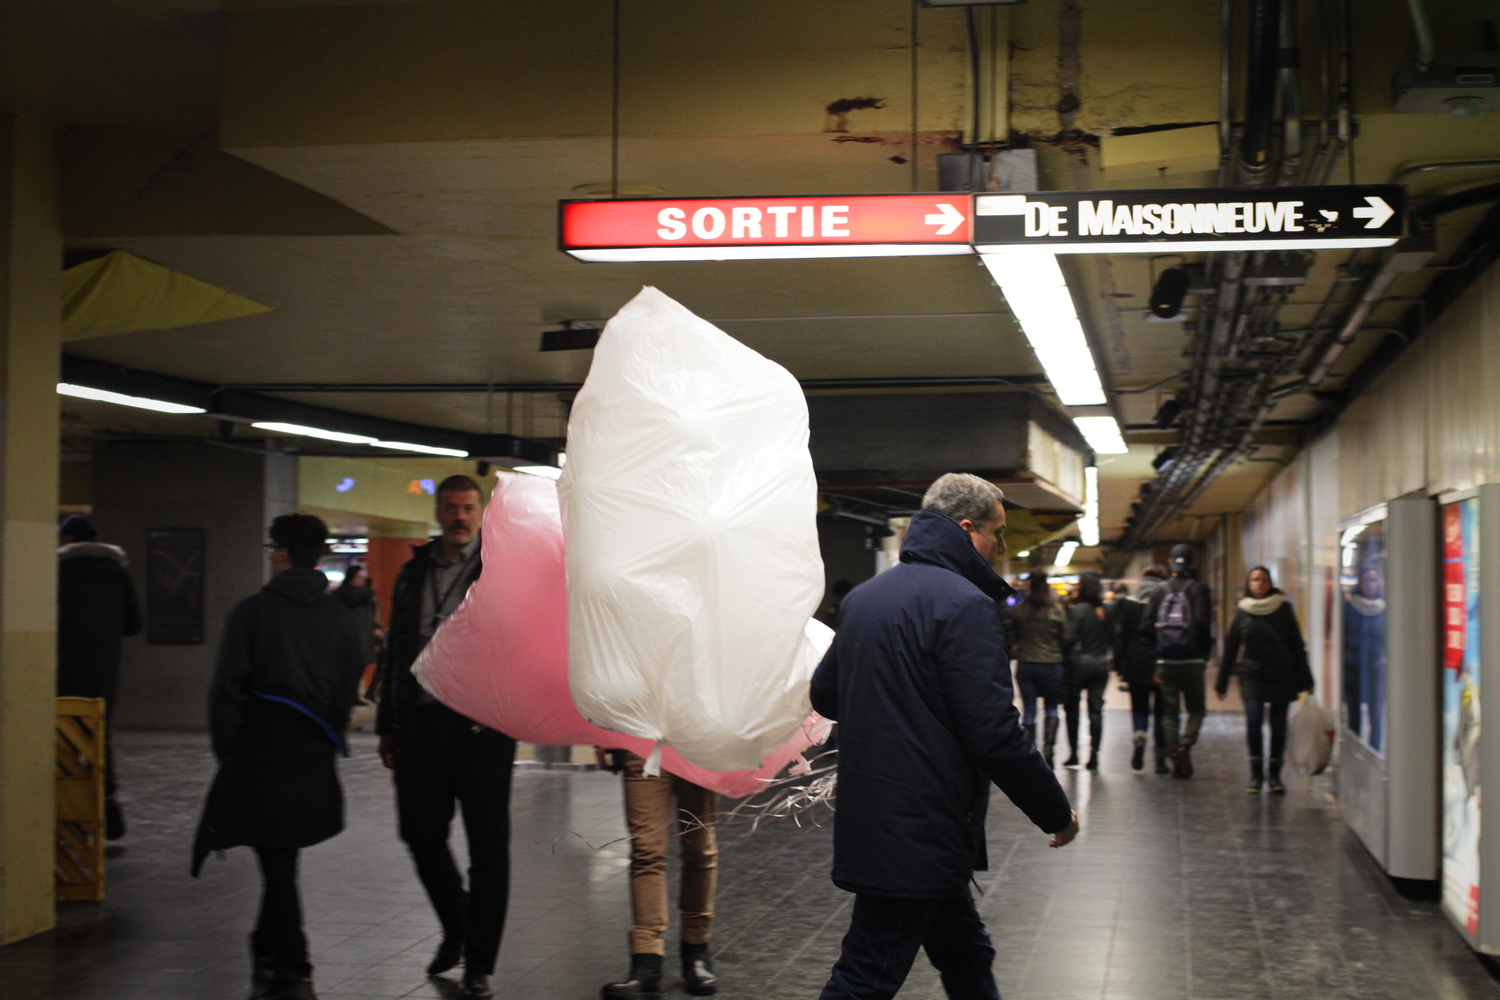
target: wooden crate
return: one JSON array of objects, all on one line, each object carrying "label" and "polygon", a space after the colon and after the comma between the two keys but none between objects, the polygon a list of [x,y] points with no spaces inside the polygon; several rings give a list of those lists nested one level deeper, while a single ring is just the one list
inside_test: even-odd
[{"label": "wooden crate", "polygon": [[56,845],[55,868],[58,900],[101,901],[104,897],[105,822],[104,798],[105,784],[105,700],[62,696],[57,699],[56,738]]}]

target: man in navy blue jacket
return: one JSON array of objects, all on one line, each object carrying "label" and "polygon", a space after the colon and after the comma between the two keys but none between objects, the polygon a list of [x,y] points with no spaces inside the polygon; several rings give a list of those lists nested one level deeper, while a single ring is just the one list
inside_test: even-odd
[{"label": "man in navy blue jacket", "polygon": [[1060,848],[1078,834],[1077,818],[1055,776],[1020,725],[997,604],[1014,592],[989,566],[1004,550],[1002,492],[974,475],[949,473],[931,485],[905,536],[899,565],[852,590],[842,603],[837,636],[811,681],[812,707],[839,724],[839,777],[834,837],[833,882],[856,895],[851,925],[821,1000],[887,1000],[902,986],[919,948],[925,948],[951,998],[999,998],[991,969],[994,950],[968,890],[974,870],[986,868],[984,826],[991,780]]}]

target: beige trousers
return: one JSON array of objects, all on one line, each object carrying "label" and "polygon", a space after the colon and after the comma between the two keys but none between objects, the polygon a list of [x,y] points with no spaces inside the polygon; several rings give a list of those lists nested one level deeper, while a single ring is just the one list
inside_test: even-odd
[{"label": "beige trousers", "polygon": [[717,794],[668,773],[653,777],[643,774],[644,761],[639,755],[625,754],[624,795],[627,826],[631,837],[630,878],[633,920],[629,934],[630,954],[665,954],[663,938],[668,926],[667,855],[669,836],[675,832],[681,839],[682,871],[679,905],[682,917],[681,940],[689,944],[707,944],[711,939],[717,863],[717,850],[714,826],[717,804]]}]

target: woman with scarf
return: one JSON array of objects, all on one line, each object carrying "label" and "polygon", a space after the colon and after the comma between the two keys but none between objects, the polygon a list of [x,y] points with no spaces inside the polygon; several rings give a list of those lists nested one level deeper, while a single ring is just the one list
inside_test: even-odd
[{"label": "woman with scarf", "polygon": [[[1245,711],[1251,776],[1246,792],[1259,795],[1263,782],[1277,795],[1286,791],[1281,776],[1289,704],[1303,691],[1312,692],[1314,685],[1302,636],[1292,607],[1280,590],[1273,585],[1269,569],[1257,565],[1248,575],[1246,590],[1225,639],[1224,652],[1215,688],[1221,701],[1225,696],[1231,675],[1238,674]],[[1271,730],[1270,760],[1264,761],[1262,728],[1268,716]]]},{"label": "woman with scarf", "polygon": [[1086,692],[1090,729],[1091,747],[1087,770],[1098,770],[1102,731],[1104,697],[1111,665],[1112,621],[1104,605],[1102,581],[1098,573],[1086,571],[1080,575],[1077,600],[1067,611],[1068,642],[1066,651],[1065,686],[1066,725],[1071,755],[1064,766],[1077,766],[1079,762],[1079,699]]},{"label": "woman with scarf", "polygon": [[1023,725],[1036,743],[1036,702],[1039,698],[1045,702],[1044,738],[1041,747],[1046,763],[1052,767],[1058,724],[1058,708],[1063,699],[1064,671],[1064,649],[1068,639],[1067,618],[1048,583],[1046,572],[1034,571],[1028,577],[1028,597],[1015,606],[1010,621],[1015,648],[1013,654],[1018,661],[1017,681],[1022,693]]}]

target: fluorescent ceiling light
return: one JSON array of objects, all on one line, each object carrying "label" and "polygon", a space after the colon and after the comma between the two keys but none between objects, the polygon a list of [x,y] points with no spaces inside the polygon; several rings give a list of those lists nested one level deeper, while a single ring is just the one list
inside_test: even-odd
[{"label": "fluorescent ceiling light", "polygon": [[1075,424],[1096,454],[1127,454],[1128,449],[1115,418],[1108,416],[1080,416],[1074,418]]},{"label": "fluorescent ceiling light", "polygon": [[279,433],[310,437],[350,444],[377,444],[378,438],[327,430],[289,423],[273,422],[257,422],[251,424],[253,428]]},{"label": "fluorescent ceiling light", "polygon": [[999,286],[1059,398],[1066,405],[1097,405],[1106,401],[1092,354],[1061,271],[1053,255],[989,254],[981,258]]},{"label": "fluorescent ceiling light", "polygon": [[1000,245],[976,245],[975,249],[982,255],[1012,255],[1019,256],[1094,253],[1167,253],[1294,250],[1351,249],[1389,247],[1398,241],[1394,238],[1358,237],[1346,238],[1229,241],[1223,240],[1185,241],[1165,240],[1148,242],[1049,243],[1030,246],[1010,244]]},{"label": "fluorescent ceiling light", "polygon": [[1079,524],[1081,543],[1086,546],[1097,546],[1099,542],[1098,468],[1094,466],[1085,467],[1084,512]]},{"label": "fluorescent ceiling light", "polygon": [[57,383],[57,390],[59,394],[173,414],[201,414],[207,411],[203,408],[147,398],[128,395],[111,391],[65,383]]},{"label": "fluorescent ceiling light", "polygon": [[1054,566],[1061,568],[1070,565],[1074,553],[1079,546],[1079,542],[1071,540],[1062,543],[1054,560]]},{"label": "fluorescent ceiling light", "polygon": [[535,475],[555,480],[561,476],[563,470],[554,466],[540,465],[514,466],[513,472]]},{"label": "fluorescent ceiling light", "polygon": [[375,447],[426,454],[464,458],[468,457],[469,451],[403,442],[381,441],[377,440],[372,443]]},{"label": "fluorescent ceiling light", "polygon": [[745,260],[952,255],[973,254],[974,248],[967,243],[959,244],[856,244],[707,246],[570,249],[566,252],[580,260],[590,262],[633,262]]}]

